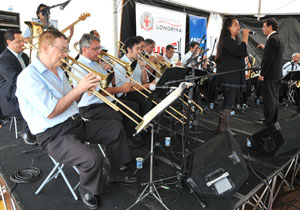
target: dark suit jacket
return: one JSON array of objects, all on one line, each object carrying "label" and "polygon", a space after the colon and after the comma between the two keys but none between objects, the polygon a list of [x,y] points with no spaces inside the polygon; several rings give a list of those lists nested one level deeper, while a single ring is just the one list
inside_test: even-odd
[{"label": "dark suit jacket", "polygon": [[263,56],[261,67],[262,67],[261,71],[261,75],[267,80],[281,80],[282,78],[282,67],[283,47],[283,43],[279,36],[277,32],[276,32],[270,36],[266,43]]},{"label": "dark suit jacket", "polygon": [[[20,114],[18,102],[16,95],[15,97],[16,87],[16,83],[17,77],[22,70],[22,67],[19,61],[16,57],[10,50],[6,48],[1,54],[0,57],[0,104],[3,115],[8,116],[17,116]],[[28,56],[24,53],[23,52],[22,57],[26,66],[29,64],[29,60]]]}]

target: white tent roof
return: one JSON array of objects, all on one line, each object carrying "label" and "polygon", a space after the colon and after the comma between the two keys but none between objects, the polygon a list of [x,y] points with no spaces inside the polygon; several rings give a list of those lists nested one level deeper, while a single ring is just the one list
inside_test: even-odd
[{"label": "white tent roof", "polygon": [[232,14],[247,14],[251,15],[258,14],[259,2],[261,2],[261,7],[260,14],[266,15],[277,14],[300,14],[300,0],[163,0],[165,1],[187,6],[211,12],[219,13]]}]

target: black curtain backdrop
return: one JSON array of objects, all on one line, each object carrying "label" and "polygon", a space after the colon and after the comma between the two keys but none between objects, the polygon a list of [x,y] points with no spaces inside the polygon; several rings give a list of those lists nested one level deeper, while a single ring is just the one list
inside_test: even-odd
[{"label": "black curtain backdrop", "polygon": [[[127,4],[123,7],[122,12],[121,29],[120,40],[124,43],[128,37],[132,36],[136,36],[136,25],[135,4],[136,2],[144,4],[158,7],[186,13],[192,15],[204,17],[209,18],[209,13],[205,11],[199,10],[193,8],[180,6],[175,4],[159,1],[161,0],[132,0],[126,1],[128,0],[123,0],[123,4],[121,5]],[[186,47],[185,45],[186,53],[189,49],[189,26],[188,17],[187,15],[186,30],[186,41],[185,39]],[[150,37],[144,37],[145,39],[148,38],[152,38]]]},{"label": "black curtain backdrop", "polygon": [[250,35],[248,45],[248,54],[255,56],[256,61],[254,66],[260,66],[263,54],[262,50],[255,48],[259,44],[265,44],[267,39],[263,34],[262,29],[263,24],[263,20],[273,17],[276,18],[279,24],[279,28],[278,32],[283,41],[284,45],[284,52],[283,56],[282,63],[283,64],[291,59],[292,54],[296,52],[300,52],[300,16],[292,15],[277,15],[273,16],[267,16],[263,17],[260,21],[257,21],[257,18],[253,16],[235,16],[238,20],[240,24],[241,28],[248,28],[256,32],[256,35]]}]

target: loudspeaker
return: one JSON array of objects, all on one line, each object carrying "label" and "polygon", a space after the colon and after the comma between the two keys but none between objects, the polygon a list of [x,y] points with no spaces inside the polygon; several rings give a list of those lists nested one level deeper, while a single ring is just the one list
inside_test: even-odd
[{"label": "loudspeaker", "polygon": [[201,146],[193,151],[192,164],[192,168],[190,176],[187,181],[194,191],[199,195],[206,197],[215,197],[226,198],[231,197],[232,194],[239,189],[248,177],[248,171],[239,145],[230,132],[226,131],[209,140]]},{"label": "loudspeaker", "polygon": [[19,30],[20,28],[20,22],[19,13],[10,12],[4,11],[0,11],[0,17],[1,15],[0,22],[0,53],[5,50],[6,46],[5,47],[4,35],[5,31],[9,29],[15,29]]},{"label": "loudspeaker", "polygon": [[298,149],[300,145],[300,138],[299,140],[300,134],[300,126],[299,119],[295,119],[287,121],[280,123],[276,123],[258,132],[251,137],[252,148],[255,150],[268,155],[277,156],[285,153],[290,151],[294,149]]}]

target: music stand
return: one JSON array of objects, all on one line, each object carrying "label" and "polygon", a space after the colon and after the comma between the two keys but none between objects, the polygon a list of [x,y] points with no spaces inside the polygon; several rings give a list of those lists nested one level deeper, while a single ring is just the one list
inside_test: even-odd
[{"label": "music stand", "polygon": [[296,81],[300,80],[300,71],[298,70],[294,70],[296,71],[289,71],[289,72],[283,79],[283,80],[288,82],[288,81],[292,80]]},{"label": "music stand", "polygon": [[[153,158],[154,154],[153,151],[154,135],[154,131],[153,124],[151,124],[151,121],[158,115],[166,109],[167,107],[181,96],[186,88],[190,85],[190,83],[182,82],[174,91],[158,104],[145,115],[144,116],[142,122],[135,128],[137,131],[134,135],[134,136],[141,132],[144,129],[149,126],[151,127],[151,138],[150,159],[150,173],[149,182],[144,189],[135,202],[129,207],[126,209],[128,210],[130,209],[140,202],[145,198],[150,195],[152,195],[156,200],[160,202],[163,207],[168,210],[170,210],[168,208],[163,202],[157,190],[153,181]],[[149,189],[148,193],[146,190]]]},{"label": "music stand", "polygon": [[[159,86],[164,86],[166,82],[174,80],[178,80],[183,78],[186,73],[186,68],[178,67],[172,67],[174,68],[169,68],[165,70],[163,74],[159,80],[156,86],[161,87]],[[164,89],[162,89],[158,88],[153,91],[152,92],[149,96],[147,100],[151,102],[152,102],[153,99],[158,99],[162,100],[166,97],[169,90],[168,88]]]}]

